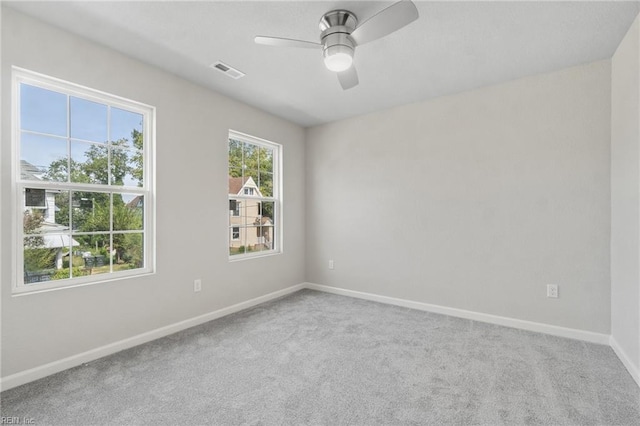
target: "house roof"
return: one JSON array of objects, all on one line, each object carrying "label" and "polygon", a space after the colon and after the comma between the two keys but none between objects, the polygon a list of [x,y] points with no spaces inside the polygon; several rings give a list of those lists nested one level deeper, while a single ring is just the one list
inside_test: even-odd
[{"label": "house roof", "polygon": [[255,193],[251,192],[250,195],[255,195],[262,196],[261,192],[256,183],[251,176],[246,176],[244,177],[229,177],[229,195],[241,195],[243,188],[251,188],[255,189]]},{"label": "house roof", "polygon": [[131,209],[141,207],[143,204],[143,196],[141,195],[139,195],[135,197],[130,201],[126,204],[126,207],[131,208]]},{"label": "house roof", "polygon": [[20,160],[21,174],[21,179],[28,180],[42,180],[42,176],[43,172],[36,166],[24,160]]},{"label": "house roof", "polygon": [[56,248],[67,248],[71,245],[75,247],[80,245],[75,239],[71,238],[67,235],[63,234],[56,235],[43,235],[43,242],[44,247],[49,249]]},{"label": "house roof", "polygon": [[229,176],[229,182],[228,180],[229,190],[229,194],[234,195],[238,194],[242,188],[249,178],[250,177],[233,177]]}]

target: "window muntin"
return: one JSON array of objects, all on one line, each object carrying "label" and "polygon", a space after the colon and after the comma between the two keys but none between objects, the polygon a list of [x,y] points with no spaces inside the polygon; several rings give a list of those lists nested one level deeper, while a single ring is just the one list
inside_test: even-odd
[{"label": "window muntin", "polygon": [[16,223],[16,271],[14,292],[24,292],[77,285],[152,272],[153,260],[152,185],[152,158],[154,108],[145,105],[20,69],[13,69],[14,116],[14,175]]},{"label": "window muntin", "polygon": [[231,131],[229,135],[229,232],[229,259],[236,259],[280,252],[281,248],[280,240],[281,226],[279,217],[281,205],[279,184],[281,164],[281,145],[236,132]]}]

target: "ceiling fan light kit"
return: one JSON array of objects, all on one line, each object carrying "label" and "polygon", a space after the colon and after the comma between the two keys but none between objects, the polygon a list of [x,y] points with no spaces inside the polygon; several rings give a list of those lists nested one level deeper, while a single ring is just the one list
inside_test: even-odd
[{"label": "ceiling fan light kit", "polygon": [[348,46],[340,45],[326,47],[324,50],[324,62],[326,67],[330,70],[336,72],[340,72],[345,71],[351,67],[353,62],[353,49]]},{"label": "ceiling fan light kit", "polygon": [[336,72],[340,72],[345,71],[352,66],[355,47],[355,43],[350,34],[355,30],[357,23],[357,18],[351,12],[344,10],[337,10],[326,13],[319,22],[319,27],[321,31],[321,43],[323,47],[323,53],[325,66],[330,70]]},{"label": "ceiling fan light kit", "polygon": [[378,39],[398,30],[417,19],[419,15],[416,6],[409,0],[400,0],[372,17],[359,26],[357,18],[352,12],[345,10],[335,10],[325,13],[320,20],[319,24],[320,32],[320,43],[275,37],[256,36],[254,40],[259,44],[282,47],[315,48],[322,48],[325,66],[330,70],[336,72],[340,83],[344,91],[358,85],[358,78],[353,61],[356,46]]}]

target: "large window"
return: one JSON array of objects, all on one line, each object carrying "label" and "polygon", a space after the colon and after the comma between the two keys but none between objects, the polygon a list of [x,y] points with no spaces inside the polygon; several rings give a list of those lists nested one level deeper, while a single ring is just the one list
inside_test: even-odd
[{"label": "large window", "polygon": [[229,216],[228,227],[230,260],[281,252],[280,210],[281,206],[280,191],[280,171],[281,145],[232,131],[229,134],[229,171],[228,175],[229,199]]},{"label": "large window", "polygon": [[23,292],[75,285],[153,272],[153,179],[152,161],[154,108],[145,105],[20,69],[13,68],[13,133],[14,137],[13,178],[15,193],[16,261],[15,292]]}]

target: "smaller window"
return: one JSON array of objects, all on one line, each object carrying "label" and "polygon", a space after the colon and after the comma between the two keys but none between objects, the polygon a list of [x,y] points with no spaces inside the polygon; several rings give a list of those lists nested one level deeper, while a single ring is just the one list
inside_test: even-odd
[{"label": "smaller window", "polygon": [[228,182],[229,217],[228,226],[229,258],[234,259],[280,253],[281,249],[281,231],[280,212],[281,204],[280,195],[281,145],[251,136],[230,131],[229,136],[228,167],[229,165]]}]

